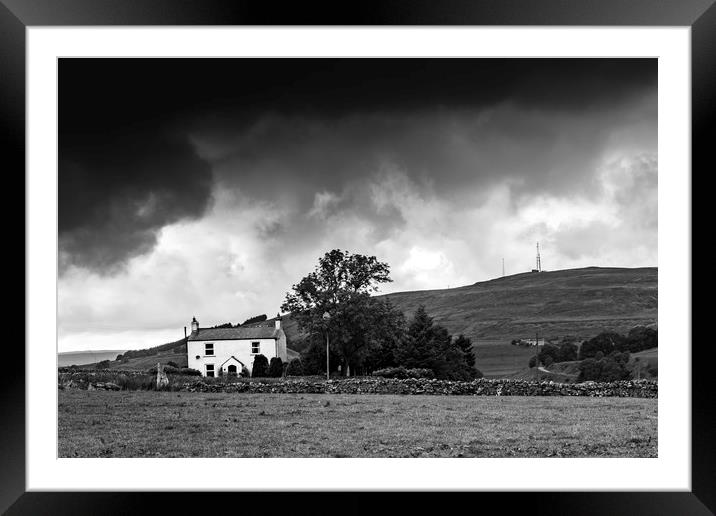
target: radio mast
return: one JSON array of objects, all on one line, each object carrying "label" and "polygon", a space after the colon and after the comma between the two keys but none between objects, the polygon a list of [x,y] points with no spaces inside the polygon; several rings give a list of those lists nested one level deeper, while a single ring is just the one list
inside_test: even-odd
[{"label": "radio mast", "polygon": [[541,266],[541,262],[539,246],[539,242],[537,242],[536,247],[537,252],[536,255],[536,268],[537,272],[541,272],[542,271]]}]

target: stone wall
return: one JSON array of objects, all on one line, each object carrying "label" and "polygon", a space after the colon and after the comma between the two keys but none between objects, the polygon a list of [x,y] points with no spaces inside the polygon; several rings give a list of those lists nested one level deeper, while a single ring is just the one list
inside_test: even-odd
[{"label": "stone wall", "polygon": [[[534,381],[507,379],[480,379],[468,382],[430,379],[391,379],[375,377],[359,377],[327,381],[314,378],[290,377],[286,379],[270,379],[266,381],[228,381],[220,379],[189,377],[181,375],[170,375],[167,390],[193,392],[296,393],[360,394],[453,395],[517,396],[565,396],[658,398],[658,382],[651,380],[634,380],[603,383],[593,382],[563,384],[550,381]],[[118,390],[132,390],[146,388],[155,381],[155,376],[140,371],[85,371],[59,372],[58,385],[60,389],[68,388]]]},{"label": "stone wall", "polygon": [[280,383],[269,384],[256,382],[248,383],[209,384],[199,380],[183,384],[180,390],[192,392],[236,392],[259,393],[324,393],[347,394],[467,395],[504,396],[577,396],[606,397],[610,396],[654,398],[658,397],[658,383],[649,380],[612,382],[608,383],[587,382],[580,384],[563,384],[546,381],[539,382],[503,379],[498,380],[482,379],[469,382],[421,379],[397,379],[358,378],[328,381],[313,381],[291,380]]}]

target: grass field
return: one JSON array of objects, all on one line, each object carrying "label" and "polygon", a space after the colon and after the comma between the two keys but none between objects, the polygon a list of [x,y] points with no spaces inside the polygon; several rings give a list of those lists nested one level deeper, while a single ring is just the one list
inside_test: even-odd
[{"label": "grass field", "polygon": [[535,348],[517,346],[502,342],[490,341],[480,341],[478,346],[474,346],[473,350],[477,357],[476,365],[486,378],[501,378],[510,377],[516,372],[528,367],[529,359],[535,355]]},{"label": "grass field", "polygon": [[132,391],[128,392],[59,390],[59,457],[655,457],[657,453],[657,399],[617,398],[441,396],[191,393]]}]

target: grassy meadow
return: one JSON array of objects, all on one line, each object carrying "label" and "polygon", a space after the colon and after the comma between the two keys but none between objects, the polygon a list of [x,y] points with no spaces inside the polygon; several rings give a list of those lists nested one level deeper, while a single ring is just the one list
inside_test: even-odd
[{"label": "grassy meadow", "polygon": [[59,457],[657,457],[657,399],[624,398],[358,395],[205,393],[129,391],[87,391],[70,389],[59,391]]}]

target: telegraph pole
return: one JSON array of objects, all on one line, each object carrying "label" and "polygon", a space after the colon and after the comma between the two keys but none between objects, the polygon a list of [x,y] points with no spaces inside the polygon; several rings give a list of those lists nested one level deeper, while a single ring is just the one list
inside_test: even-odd
[{"label": "telegraph pole", "polygon": [[536,342],[535,346],[536,352],[535,359],[536,357],[535,368],[535,373],[536,381],[539,381],[539,337],[538,330],[536,330]]},{"label": "telegraph pole", "polygon": [[326,360],[327,366],[327,380],[330,380],[329,358],[329,336],[328,332],[326,332],[327,352],[327,356]]},{"label": "telegraph pole", "polygon": [[330,379],[329,358],[329,340],[328,323],[330,319],[330,315],[326,310],[322,317],[326,324],[326,369],[327,381],[331,380]]}]

